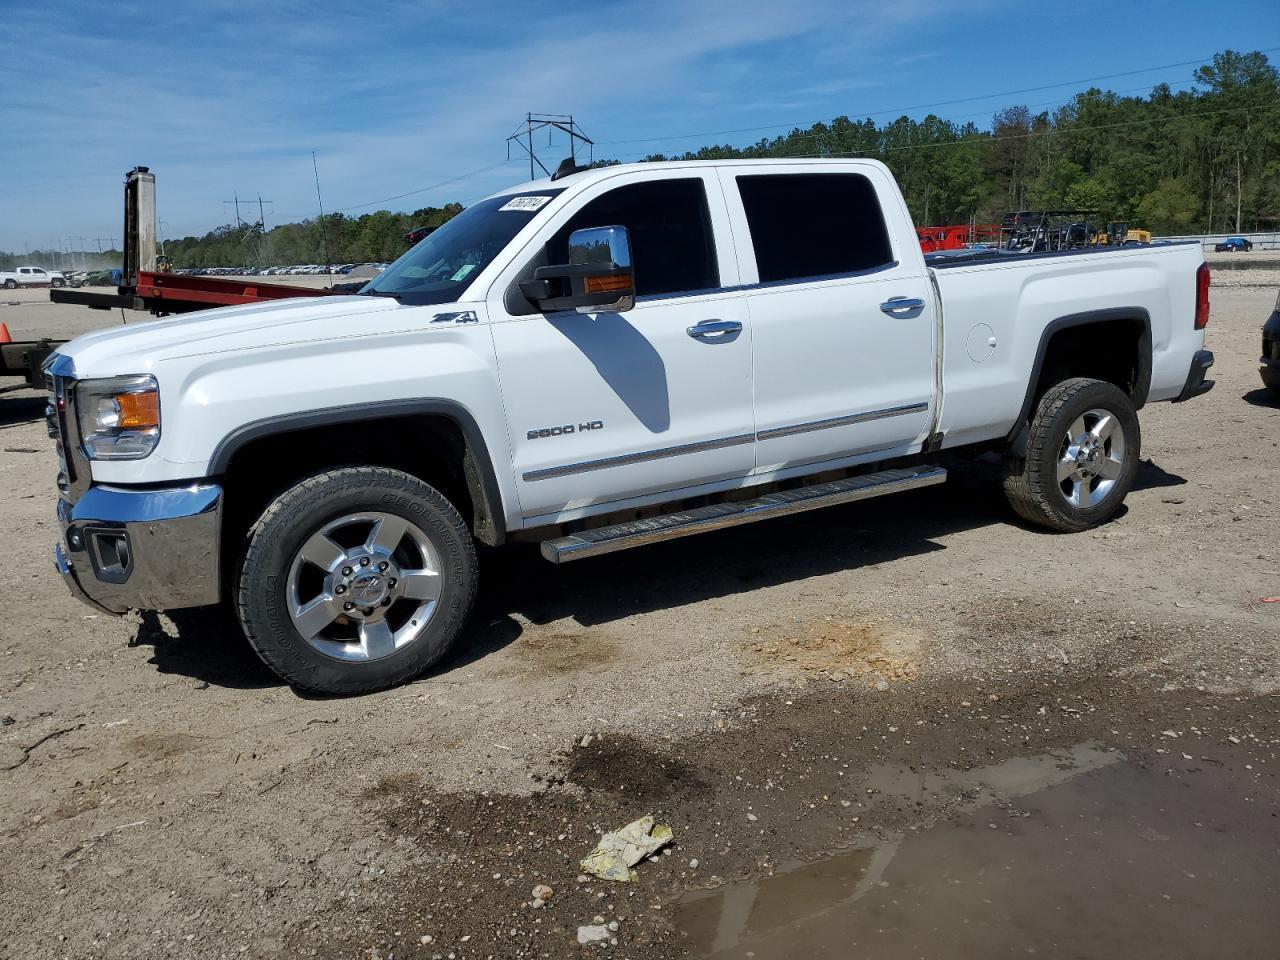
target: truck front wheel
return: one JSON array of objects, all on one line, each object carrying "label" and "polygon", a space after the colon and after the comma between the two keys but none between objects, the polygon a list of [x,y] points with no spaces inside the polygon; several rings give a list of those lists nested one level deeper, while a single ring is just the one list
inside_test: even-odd
[{"label": "truck front wheel", "polygon": [[1129,396],[1113,384],[1093,379],[1073,378],[1052,386],[1041,398],[1030,424],[1025,456],[1007,458],[1004,483],[1005,494],[1016,513],[1033,524],[1064,532],[1078,532],[1098,525],[1115,515],[1133,484],[1139,462],[1141,438],[1136,410]]},{"label": "truck front wheel", "polygon": [[236,597],[240,621],[251,644],[270,669],[296,687],[331,694],[363,693],[393,686],[421,674],[446,654],[468,618],[477,587],[477,561],[472,537],[462,517],[444,495],[409,474],[381,467],[351,467],[328,471],[299,482],[273,501],[250,530],[237,575]]}]

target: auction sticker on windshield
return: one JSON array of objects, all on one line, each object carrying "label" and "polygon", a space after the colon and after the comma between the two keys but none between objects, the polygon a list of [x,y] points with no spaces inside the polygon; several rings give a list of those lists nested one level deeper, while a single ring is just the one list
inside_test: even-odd
[{"label": "auction sticker on windshield", "polygon": [[544,195],[527,195],[513,198],[499,208],[500,211],[522,211],[529,212],[538,210],[552,198]]}]

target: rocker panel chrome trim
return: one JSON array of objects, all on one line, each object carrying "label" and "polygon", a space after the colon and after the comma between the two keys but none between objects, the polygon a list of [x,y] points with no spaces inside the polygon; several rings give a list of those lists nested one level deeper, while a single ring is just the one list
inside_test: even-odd
[{"label": "rocker panel chrome trim", "polygon": [[521,478],[527,482],[556,478],[581,473],[644,462],[667,457],[708,451],[754,442],[755,434],[742,434],[729,437],[644,451],[596,460],[579,462],[524,472]]},{"label": "rocker panel chrome trim", "polygon": [[928,401],[894,407],[797,424],[760,431],[757,435],[757,440],[766,440],[882,419],[927,411],[929,407]]},{"label": "rocker panel chrome trim", "polygon": [[521,478],[526,482],[532,482],[693,453],[702,452],[749,443],[887,418],[925,412],[929,409],[928,401],[774,428],[751,434],[744,434],[713,440],[661,448],[590,461],[584,461],[524,472]]}]

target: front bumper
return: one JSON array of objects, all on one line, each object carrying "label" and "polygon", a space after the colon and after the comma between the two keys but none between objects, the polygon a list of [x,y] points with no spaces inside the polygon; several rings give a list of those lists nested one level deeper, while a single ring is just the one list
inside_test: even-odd
[{"label": "front bumper", "polygon": [[105,612],[119,615],[130,609],[163,610],[216,604],[220,597],[219,543],[224,492],[218,484],[204,483],[175,488],[135,489],[92,485],[77,502],[59,499],[58,513],[63,539],[55,548],[55,564],[74,596]]},{"label": "front bumper", "polygon": [[1211,391],[1216,381],[1206,379],[1207,372],[1214,363],[1214,356],[1212,352],[1207,350],[1199,350],[1193,357],[1185,384],[1179,396],[1175,398],[1173,402],[1183,402]]}]

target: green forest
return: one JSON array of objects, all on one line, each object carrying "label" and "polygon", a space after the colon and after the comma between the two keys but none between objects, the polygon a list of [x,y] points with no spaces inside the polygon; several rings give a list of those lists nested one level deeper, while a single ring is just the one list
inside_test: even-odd
[{"label": "green forest", "polygon": [[[819,156],[876,158],[886,163],[897,177],[917,225],[995,222],[1006,210],[1064,208],[1096,211],[1100,220],[1125,220],[1163,235],[1280,229],[1280,75],[1263,53],[1224,51],[1193,72],[1191,89],[1173,91],[1168,84],[1157,85],[1146,96],[1126,96],[1094,88],[1047,112],[1016,104],[996,113],[986,128],[929,115],[918,121],[904,116],[883,124],[844,116],[743,147],[712,145],[678,155],[651,154],[645,160]],[[383,211],[352,217],[339,213],[269,229],[222,226],[203,236],[168,241],[165,250],[177,268],[307,263],[353,263],[393,260],[404,251],[403,235],[412,227],[441,224],[463,208],[453,203],[404,213]],[[0,252],[0,268],[19,259]]]}]

